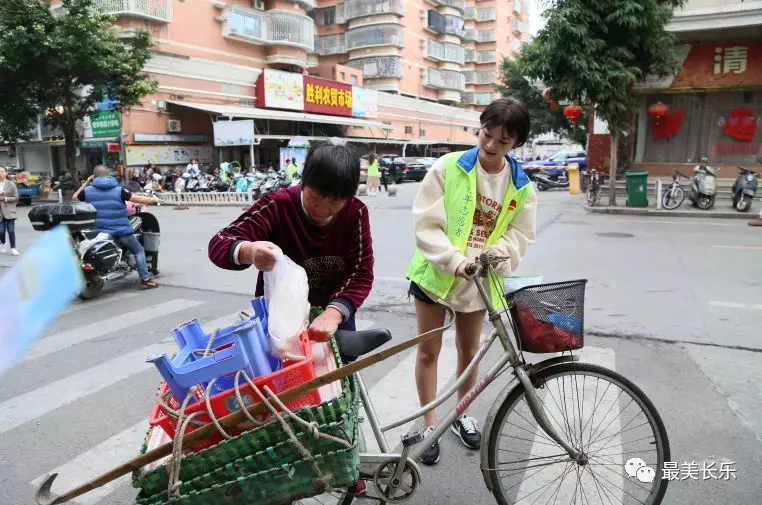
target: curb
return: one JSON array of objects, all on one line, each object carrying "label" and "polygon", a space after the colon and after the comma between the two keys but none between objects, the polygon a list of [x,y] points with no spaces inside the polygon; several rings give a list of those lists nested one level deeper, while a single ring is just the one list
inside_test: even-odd
[{"label": "curb", "polygon": [[650,216],[659,217],[684,217],[695,218],[736,219],[749,220],[755,217],[755,213],[743,213],[731,211],[686,211],[674,210],[674,211],[643,208],[617,207],[590,207],[583,204],[583,208],[589,213],[600,214],[625,215]]}]

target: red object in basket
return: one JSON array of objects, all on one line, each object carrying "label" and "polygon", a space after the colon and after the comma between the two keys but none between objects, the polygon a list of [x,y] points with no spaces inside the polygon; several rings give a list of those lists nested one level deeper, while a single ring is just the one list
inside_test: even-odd
[{"label": "red object in basket", "polygon": [[517,324],[522,345],[523,350],[534,353],[550,353],[567,351],[577,349],[582,347],[581,336],[559,327],[549,322],[541,320],[535,317],[533,310],[529,308],[518,306],[516,311],[518,316]]},{"label": "red object in basket", "polygon": [[[300,334],[300,346],[306,359],[298,361],[284,361],[284,367],[271,374],[252,379],[252,381],[263,394],[265,385],[274,393],[278,394],[297,385],[315,378],[312,348],[307,332]],[[210,397],[211,410],[216,417],[220,418],[239,410],[235,389],[231,388]],[[161,426],[168,435],[174,439],[177,429],[177,419],[166,414],[157,399],[148,421],[151,426]],[[203,399],[203,390],[200,386],[196,388],[196,396],[201,400],[186,407],[186,415],[196,412],[202,412],[193,419],[207,424],[213,422],[207,412],[206,403]],[[319,391],[316,389],[285,404],[291,411],[309,405],[319,405],[321,401]],[[241,379],[239,388],[242,398],[247,406],[253,403],[259,402],[259,397],[245,380]],[[190,451],[197,451],[215,444],[223,439],[221,435],[217,434],[193,446]],[[179,409],[181,403],[173,395],[167,404],[174,409]],[[163,396],[169,390],[167,384],[163,382],[157,397]],[[198,427],[191,423],[186,430],[186,435]],[[236,430],[228,430],[230,434],[234,435],[251,428]],[[268,415],[258,416],[258,420],[265,420]]]}]

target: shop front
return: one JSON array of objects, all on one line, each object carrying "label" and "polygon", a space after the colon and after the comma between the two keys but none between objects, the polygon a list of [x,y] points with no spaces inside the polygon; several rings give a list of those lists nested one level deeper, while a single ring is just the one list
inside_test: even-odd
[{"label": "shop front", "polygon": [[637,114],[637,134],[634,150],[634,167],[644,169],[655,175],[670,175],[673,167],[692,167],[706,156],[712,165],[728,168],[720,172],[720,177],[734,178],[736,174],[735,166],[740,165],[758,169],[762,167],[762,129],[759,124],[762,117],[762,42],[725,44],[711,43],[679,46],[676,51],[682,63],[681,69],[676,75],[657,80],[650,80],[639,88],[639,100]]}]

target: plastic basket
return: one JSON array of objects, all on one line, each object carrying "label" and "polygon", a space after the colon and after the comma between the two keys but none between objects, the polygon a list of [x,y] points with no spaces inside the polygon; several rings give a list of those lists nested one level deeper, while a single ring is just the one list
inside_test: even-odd
[{"label": "plastic basket", "polygon": [[[276,394],[315,378],[312,348],[308,336],[305,331],[300,337],[300,345],[306,359],[299,361],[284,361],[283,368],[268,375],[251,379],[261,392],[266,385]],[[211,409],[215,416],[220,418],[240,409],[234,388],[214,394],[210,398]],[[150,426],[160,426],[174,439],[177,429],[177,419],[166,413],[157,400],[150,414],[149,422]],[[196,398],[201,400],[186,406],[186,414],[197,412],[203,413],[193,419],[205,423],[212,422],[203,399],[203,389],[200,385],[196,390]],[[306,406],[319,405],[321,401],[319,391],[314,390],[285,404],[292,411]],[[239,388],[242,398],[247,406],[259,401],[259,397],[242,378]],[[189,449],[194,452],[222,441],[222,435],[215,435],[195,445]],[[182,401],[172,396],[167,404],[173,409],[178,410]],[[168,392],[167,384],[163,382],[158,394],[158,399]],[[231,434],[240,433],[250,427],[243,424],[240,430],[231,430]],[[196,427],[191,422],[186,430],[186,434],[192,432]],[[259,420],[265,421],[268,415],[262,415]]]},{"label": "plastic basket", "polygon": [[143,231],[143,242],[144,250],[148,252],[158,252],[160,244],[160,233],[156,232]]},{"label": "plastic basket", "polygon": [[515,291],[507,296],[520,350],[535,353],[551,353],[575,350],[584,347],[584,301],[586,280],[576,280],[563,282],[528,286]]},{"label": "plastic basket", "polygon": [[[310,486],[314,474],[310,463],[303,461],[277,420],[271,420],[267,424],[183,457],[180,475],[182,497],[169,502],[198,505],[216,503],[246,503],[269,504],[288,503],[294,499],[317,494],[317,489]],[[359,425],[359,396],[355,378],[342,378],[342,393],[339,397],[300,410],[298,415],[306,420],[317,422],[321,432],[349,440],[353,445],[352,450],[322,438],[316,439],[298,423],[289,422],[297,437],[318,461],[323,472],[331,475],[330,480],[333,487],[348,487],[357,480],[359,471],[359,450],[357,440]],[[141,490],[137,500],[140,505],[167,503],[167,470],[163,465],[145,474],[139,471],[133,472],[133,486]],[[331,344],[340,365],[335,342]],[[147,451],[145,443],[140,453]],[[237,499],[228,502],[228,496]]]}]

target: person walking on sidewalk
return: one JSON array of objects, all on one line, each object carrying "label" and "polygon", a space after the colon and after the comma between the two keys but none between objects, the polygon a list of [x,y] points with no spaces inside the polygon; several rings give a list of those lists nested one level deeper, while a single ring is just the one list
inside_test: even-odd
[{"label": "person walking on sidewalk", "polygon": [[[528,245],[536,239],[536,196],[531,182],[516,159],[508,155],[511,150],[524,145],[531,127],[527,105],[513,98],[502,98],[494,101],[481,113],[477,147],[467,151],[450,153],[438,159],[425,176],[413,205],[417,249],[408,270],[407,276],[410,281],[409,295],[414,296],[418,333],[426,333],[444,325],[446,311],[437,301],[443,301],[455,310],[457,374],[461,375],[477,353],[485,315],[485,305],[467,269],[482,252],[508,259],[495,265],[496,277],[491,274],[487,284],[500,283],[516,269]],[[442,345],[442,333],[437,337],[418,346],[415,375],[420,405],[425,406],[435,400],[437,392],[437,364]],[[476,420],[466,412],[450,427],[466,447],[476,450],[480,447],[481,437]],[[431,465],[439,462],[439,443],[434,441],[421,458],[424,464]],[[475,369],[458,391],[459,401],[474,387],[478,375]],[[424,415],[426,437],[432,432],[436,423],[436,412],[432,410]],[[493,304],[497,310],[505,303],[494,289],[490,289]]]},{"label": "person walking on sidewalk", "polygon": [[379,164],[375,154],[370,154],[368,158],[367,175],[368,196],[376,197],[380,189],[380,177]]},{"label": "person walking on sidewalk", "polygon": [[9,252],[6,243],[6,232],[10,246],[10,253],[17,257],[20,253],[16,247],[15,222],[17,217],[16,208],[18,200],[18,191],[16,185],[7,178],[7,171],[4,167],[0,167],[0,252],[5,253]]}]

